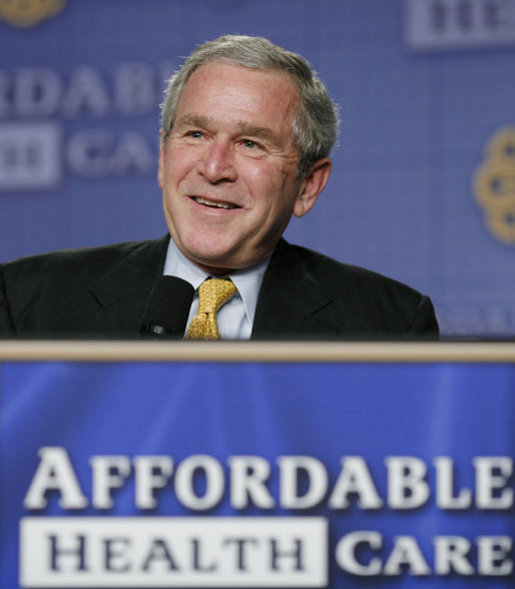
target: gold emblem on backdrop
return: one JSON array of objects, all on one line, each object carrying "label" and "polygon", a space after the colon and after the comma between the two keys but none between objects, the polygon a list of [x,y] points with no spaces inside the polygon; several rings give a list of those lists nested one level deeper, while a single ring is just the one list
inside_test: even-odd
[{"label": "gold emblem on backdrop", "polygon": [[0,0],[0,19],[5,21],[14,26],[19,27],[30,27],[36,25],[42,21],[52,17],[61,11],[68,0]]},{"label": "gold emblem on backdrop", "polygon": [[482,208],[487,226],[493,235],[505,243],[515,246],[515,127],[506,127],[495,134],[489,143],[486,152],[486,158],[477,171],[474,181],[474,188],[475,196]]}]

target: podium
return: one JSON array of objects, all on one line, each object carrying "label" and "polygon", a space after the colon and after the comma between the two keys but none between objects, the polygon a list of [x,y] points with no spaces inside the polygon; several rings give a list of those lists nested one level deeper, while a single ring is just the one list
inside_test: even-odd
[{"label": "podium", "polygon": [[396,343],[112,342],[14,341],[0,343],[0,587],[329,587],[336,589],[379,587],[507,587],[513,584],[515,365],[515,345],[508,343]]}]

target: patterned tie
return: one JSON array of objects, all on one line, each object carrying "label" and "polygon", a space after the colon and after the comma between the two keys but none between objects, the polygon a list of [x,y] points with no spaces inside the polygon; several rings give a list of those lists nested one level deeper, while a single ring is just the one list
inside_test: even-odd
[{"label": "patterned tie", "polygon": [[192,321],[186,334],[186,339],[203,339],[212,340],[221,339],[216,320],[216,314],[218,310],[236,294],[237,290],[234,284],[231,280],[223,279],[207,279],[199,286],[199,305],[197,314]]}]

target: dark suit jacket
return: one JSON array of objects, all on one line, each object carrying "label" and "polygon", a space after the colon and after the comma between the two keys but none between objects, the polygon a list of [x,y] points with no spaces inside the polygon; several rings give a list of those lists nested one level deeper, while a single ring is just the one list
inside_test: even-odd
[{"label": "dark suit jacket", "polygon": [[[0,334],[4,336],[27,337],[138,337],[142,316],[154,282],[162,273],[169,236],[158,240],[118,244],[110,246],[50,253],[17,260],[0,266]],[[320,339],[425,337],[437,337],[438,329],[431,300],[407,286],[364,269],[342,264],[307,249],[289,245],[281,239],[265,274],[257,305],[252,339]]]}]

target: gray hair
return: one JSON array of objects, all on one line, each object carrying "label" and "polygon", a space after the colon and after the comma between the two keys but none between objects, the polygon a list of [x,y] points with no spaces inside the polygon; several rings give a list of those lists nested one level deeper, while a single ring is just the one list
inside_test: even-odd
[{"label": "gray hair", "polygon": [[281,70],[292,76],[298,87],[300,97],[298,111],[293,123],[293,140],[299,152],[298,174],[301,179],[317,160],[328,156],[336,140],[338,132],[338,107],[330,99],[327,90],[307,61],[298,54],[285,50],[264,38],[239,35],[225,35],[197,47],[186,60],[183,66],[169,80],[165,94],[165,101],[161,106],[162,112],[161,125],[164,132],[162,140],[165,145],[173,126],[181,93],[188,79],[197,68],[208,62],[226,62],[251,68],[266,70]]}]

